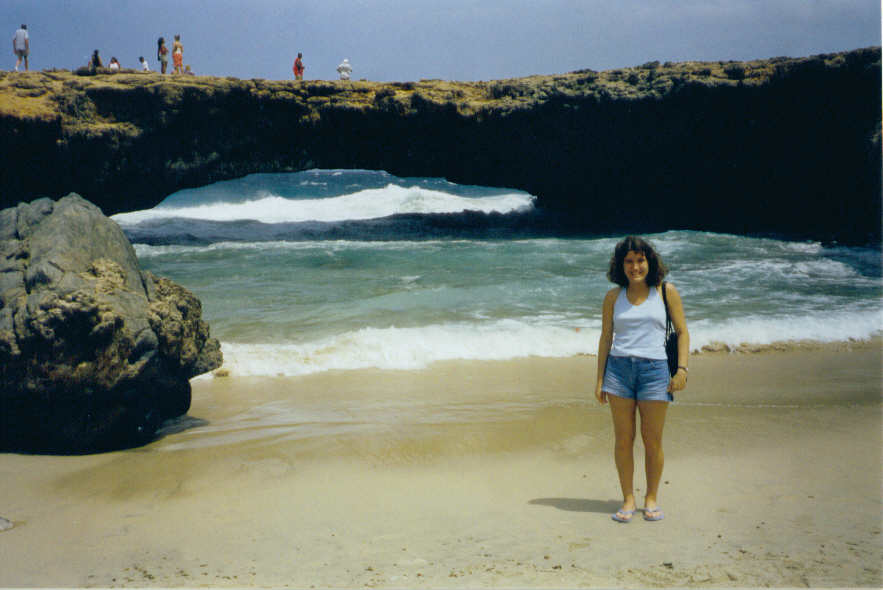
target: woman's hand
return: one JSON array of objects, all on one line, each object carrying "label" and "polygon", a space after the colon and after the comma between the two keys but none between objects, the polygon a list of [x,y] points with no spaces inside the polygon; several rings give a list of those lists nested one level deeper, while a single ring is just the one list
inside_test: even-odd
[{"label": "woman's hand", "polygon": [[685,389],[687,381],[687,372],[683,368],[679,368],[675,375],[671,378],[670,383],[668,389],[669,392],[673,392],[678,391]]},{"label": "woman's hand", "polygon": [[607,393],[602,390],[603,383],[599,383],[596,385],[595,396],[599,403],[603,405],[607,403]]}]

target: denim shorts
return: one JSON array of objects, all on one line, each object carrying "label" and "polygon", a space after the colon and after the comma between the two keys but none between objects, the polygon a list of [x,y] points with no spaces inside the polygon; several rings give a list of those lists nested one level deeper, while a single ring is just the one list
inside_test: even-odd
[{"label": "denim shorts", "polygon": [[638,401],[673,401],[673,396],[667,390],[671,379],[667,361],[634,357],[612,356],[608,356],[602,387],[602,391],[619,397],[631,399]]}]

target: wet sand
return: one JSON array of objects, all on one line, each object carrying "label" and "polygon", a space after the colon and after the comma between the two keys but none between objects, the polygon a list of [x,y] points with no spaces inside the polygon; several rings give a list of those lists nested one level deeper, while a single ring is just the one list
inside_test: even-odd
[{"label": "wet sand", "polygon": [[[195,381],[190,418],[157,442],[139,449],[82,457],[0,455],[0,514],[15,525],[0,533],[0,586],[249,586],[344,587],[883,586],[881,524],[881,349],[878,343],[759,354],[704,354],[692,358],[689,388],[677,396],[666,425],[666,465],[660,499],[666,520],[616,525],[609,516],[619,505],[609,413],[593,401],[595,357],[442,363],[422,371],[357,371],[282,379],[213,378]],[[635,481],[643,487],[640,441]]]}]

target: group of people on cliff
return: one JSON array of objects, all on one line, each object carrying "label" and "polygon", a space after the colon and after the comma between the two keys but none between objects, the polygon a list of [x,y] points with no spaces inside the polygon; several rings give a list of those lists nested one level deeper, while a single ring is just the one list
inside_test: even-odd
[{"label": "group of people on cliff", "polygon": [[[167,73],[170,53],[172,58],[172,73],[176,74],[193,75],[190,65],[183,65],[183,47],[180,34],[176,34],[170,51],[163,36],[158,38],[156,56],[159,63],[159,71],[163,74]],[[16,57],[15,71],[18,71],[23,62],[25,70],[29,70],[30,43],[28,30],[26,24],[22,24],[13,37],[13,53]],[[116,57],[112,56],[106,67],[97,48],[88,60],[87,67],[94,72],[99,69],[106,68],[113,72],[119,71],[122,66]],[[340,80],[350,80],[352,72],[352,66],[346,58],[336,67]],[[303,61],[303,55],[299,51],[293,65],[293,72],[296,80],[303,80],[305,68]],[[151,71],[148,63],[143,56],[139,56],[139,70],[146,72]]]},{"label": "group of people on cliff", "polygon": [[[189,65],[183,65],[183,46],[180,35],[176,34],[172,45],[171,56],[172,54],[173,68],[172,73],[177,74],[181,74],[194,75]],[[169,51],[166,45],[164,37],[159,37],[157,44],[157,59],[160,64],[160,70],[163,75],[167,72]]]},{"label": "group of people on cliff", "polygon": [[[180,39],[180,35],[175,35],[171,53],[173,62],[173,68],[172,73],[177,74],[194,75],[189,65],[183,65],[183,45]],[[121,70],[121,65],[116,57],[112,57],[106,66],[104,64],[97,49],[93,53],[87,65],[87,67],[93,71],[105,67],[114,72]],[[160,72],[163,74],[167,73],[169,51],[166,45],[164,37],[159,37],[157,44],[157,59],[160,64]],[[148,62],[143,56],[139,56],[139,70],[146,72],[151,71]]]},{"label": "group of people on cliff", "polygon": [[[292,69],[294,74],[295,80],[303,80],[305,68],[303,61],[303,56],[301,52],[299,52],[294,62]],[[346,58],[337,66],[336,70],[338,73],[341,80],[349,80],[352,72],[352,67]]]}]

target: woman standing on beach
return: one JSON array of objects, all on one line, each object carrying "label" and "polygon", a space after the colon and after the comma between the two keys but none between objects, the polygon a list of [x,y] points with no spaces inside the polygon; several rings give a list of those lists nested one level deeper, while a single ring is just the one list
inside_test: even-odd
[{"label": "woman standing on beach", "polygon": [[[623,495],[623,506],[611,517],[618,522],[629,523],[637,509],[634,494],[634,443],[636,428],[636,415],[640,414],[642,439],[644,444],[647,487],[643,511],[645,521],[660,521],[665,515],[656,501],[664,463],[662,433],[669,402],[673,400],[672,392],[684,389],[687,381],[687,362],[689,354],[689,337],[680,295],[671,283],[662,283],[667,269],[653,247],[641,237],[628,236],[617,244],[607,272],[608,279],[620,286],[608,291],[603,301],[602,328],[598,350],[598,368],[595,395],[601,404],[609,403],[614,424],[615,444],[614,456]],[[670,376],[665,350],[666,300],[674,328],[678,335],[678,369],[674,376]]]}]

